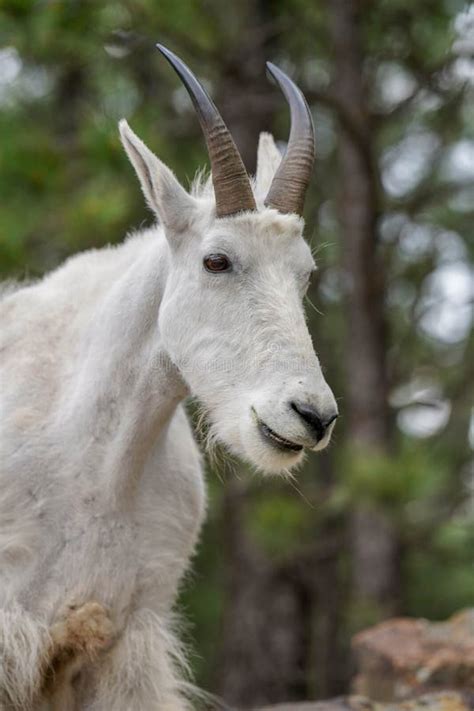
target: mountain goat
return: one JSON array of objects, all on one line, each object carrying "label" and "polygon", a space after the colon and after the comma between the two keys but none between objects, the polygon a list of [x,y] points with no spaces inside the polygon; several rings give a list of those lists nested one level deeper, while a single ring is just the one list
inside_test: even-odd
[{"label": "mountain goat", "polygon": [[303,460],[304,448],[318,450],[327,446],[337,413],[334,396],[325,381],[306,326],[302,302],[315,263],[303,236],[302,207],[314,160],[314,138],[310,112],[300,91],[279,68],[267,65],[289,102],[293,124],[283,159],[269,134],[260,136],[256,179],[250,181],[230,134],[211,99],[185,64],[165,48],[160,48],[187,87],[203,129],[212,168],[212,183],[196,184],[189,194],[164,164],[135,135],[124,120],[120,124],[121,139],[158,224],[128,238],[121,246],[78,254],[39,282],[7,292],[0,301],[1,407],[0,470],[0,710],[20,711],[179,711],[187,706],[181,652],[173,627],[172,611],[179,583],[193,551],[205,511],[205,494],[200,457],[182,403],[191,394],[199,399],[210,424],[210,436],[265,473],[286,472]]}]

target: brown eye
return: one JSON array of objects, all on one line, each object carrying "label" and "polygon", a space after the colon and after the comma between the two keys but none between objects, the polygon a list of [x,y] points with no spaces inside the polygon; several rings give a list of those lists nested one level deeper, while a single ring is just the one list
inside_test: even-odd
[{"label": "brown eye", "polygon": [[231,267],[230,261],[226,255],[222,254],[211,254],[204,258],[203,263],[206,270],[210,272],[222,272],[229,271]]}]

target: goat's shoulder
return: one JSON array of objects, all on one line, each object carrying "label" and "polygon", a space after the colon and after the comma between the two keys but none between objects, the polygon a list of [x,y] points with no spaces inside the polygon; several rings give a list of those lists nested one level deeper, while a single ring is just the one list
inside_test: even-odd
[{"label": "goat's shoulder", "polygon": [[128,268],[132,262],[147,250],[151,250],[161,234],[156,227],[131,235],[119,245],[87,250],[70,257],[62,264],[39,280],[33,282],[0,284],[0,354],[7,344],[22,336],[31,338],[32,333],[36,328],[48,330],[48,324],[58,330],[62,329],[78,310],[84,313],[95,305],[102,295],[106,293]]}]

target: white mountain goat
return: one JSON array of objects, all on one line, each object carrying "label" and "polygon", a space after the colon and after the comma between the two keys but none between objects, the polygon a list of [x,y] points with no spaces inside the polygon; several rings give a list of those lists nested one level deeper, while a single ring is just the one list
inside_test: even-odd
[{"label": "white mountain goat", "polygon": [[160,48],[184,83],[193,101],[208,145],[213,185],[195,186],[190,195],[122,120],[120,129],[124,147],[137,173],[147,201],[160,223],[131,237],[122,246],[78,255],[39,282],[4,294],[0,304],[1,403],[0,542],[0,710],[5,711],[179,711],[187,705],[180,647],[173,632],[172,611],[178,586],[194,548],[206,506],[200,458],[182,403],[190,393],[199,399],[210,423],[210,436],[264,472],[286,472],[303,460],[304,449],[322,449],[328,443],[337,411],[334,397],[325,381],[305,323],[302,301],[314,263],[303,237],[302,206],[314,159],[314,139],[310,112],[300,91],[279,68],[268,66],[291,106],[292,124],[287,151],[282,160],[270,135],[261,134],[256,180],[251,184],[230,134],[210,98],[187,67],[170,51]]}]

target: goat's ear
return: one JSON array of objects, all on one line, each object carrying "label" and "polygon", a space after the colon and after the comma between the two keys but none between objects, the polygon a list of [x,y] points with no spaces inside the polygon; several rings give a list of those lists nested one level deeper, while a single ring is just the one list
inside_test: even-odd
[{"label": "goat's ear", "polygon": [[274,176],[281,162],[282,156],[276,145],[273,136],[264,132],[260,134],[258,147],[257,160],[256,183],[256,191],[259,198],[264,200],[270,188]]},{"label": "goat's ear", "polygon": [[148,205],[156,214],[166,230],[174,232],[182,232],[188,227],[195,214],[196,201],[180,184],[170,169],[155,156],[131,129],[125,120],[121,120],[119,124],[121,139],[126,152],[137,174]]}]

